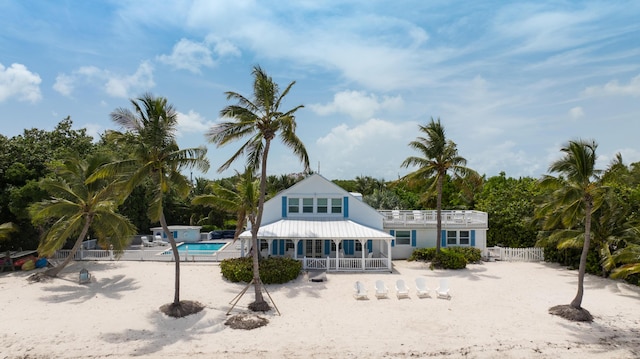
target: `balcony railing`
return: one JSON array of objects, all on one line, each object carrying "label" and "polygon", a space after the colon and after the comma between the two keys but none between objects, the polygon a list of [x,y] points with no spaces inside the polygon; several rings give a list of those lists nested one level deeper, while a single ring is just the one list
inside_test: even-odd
[{"label": "balcony railing", "polygon": [[[384,225],[411,225],[426,226],[435,225],[437,221],[437,211],[433,210],[381,210],[379,211],[384,217]],[[441,213],[442,225],[461,225],[459,226],[471,225],[475,226],[482,225],[488,226],[488,216],[486,212],[470,210],[443,210]]]}]

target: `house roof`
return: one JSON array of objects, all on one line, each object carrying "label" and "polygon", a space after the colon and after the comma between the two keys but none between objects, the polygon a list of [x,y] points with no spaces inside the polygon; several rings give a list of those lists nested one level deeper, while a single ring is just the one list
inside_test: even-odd
[{"label": "house roof", "polygon": [[[389,234],[380,230],[362,225],[347,219],[283,219],[260,227],[258,233],[258,238],[263,239],[357,239],[390,240],[396,238]],[[239,235],[239,239],[251,239],[251,231],[246,231]]]}]

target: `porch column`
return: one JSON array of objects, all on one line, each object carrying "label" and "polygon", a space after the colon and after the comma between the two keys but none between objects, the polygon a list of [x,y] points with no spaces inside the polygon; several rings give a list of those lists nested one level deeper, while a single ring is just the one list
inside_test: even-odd
[{"label": "porch column", "polygon": [[388,268],[391,273],[392,271],[392,253],[391,240],[387,239],[388,255],[388,259],[387,257],[388,263]]},{"label": "porch column", "polygon": [[240,246],[241,257],[245,257],[245,252],[244,248],[245,244],[245,240],[244,239],[240,239],[240,244],[241,248]]},{"label": "porch column", "polygon": [[299,258],[297,256],[298,250],[298,246],[300,241],[301,240],[297,239],[292,241],[294,241],[294,254],[293,258],[295,259]]},{"label": "porch column", "polygon": [[339,257],[340,251],[340,244],[342,240],[339,240],[333,239],[333,241],[336,245],[336,270],[339,270],[340,266],[340,255]]},{"label": "porch column", "polygon": [[362,238],[357,240],[361,243],[361,249],[362,247],[361,254],[361,266],[364,272],[365,269],[366,271],[365,260],[365,245],[366,241],[363,242]]}]

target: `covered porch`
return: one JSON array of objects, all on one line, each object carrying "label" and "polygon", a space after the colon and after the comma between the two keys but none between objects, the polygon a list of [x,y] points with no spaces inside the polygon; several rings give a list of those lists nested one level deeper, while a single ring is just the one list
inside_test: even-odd
[{"label": "covered porch", "polygon": [[[341,220],[315,220],[284,219],[273,223],[262,226],[258,232],[258,238],[260,242],[260,251],[263,256],[285,256],[301,261],[305,270],[350,271],[392,271],[391,247],[394,237],[382,231],[359,224],[347,219]],[[250,231],[245,231],[239,236],[241,250],[250,248],[251,236]]]}]

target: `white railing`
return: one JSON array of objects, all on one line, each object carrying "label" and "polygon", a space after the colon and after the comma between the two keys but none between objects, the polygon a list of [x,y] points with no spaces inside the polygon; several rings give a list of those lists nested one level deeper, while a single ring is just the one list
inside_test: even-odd
[{"label": "white railing", "polygon": [[309,258],[306,257],[298,259],[303,262],[303,269],[308,270],[322,270],[345,271],[381,270],[389,270],[389,262],[388,258],[340,258],[338,259],[330,257],[320,258]]},{"label": "white railing", "polygon": [[544,249],[536,247],[526,248],[511,248],[495,247],[487,248],[487,256],[488,260],[514,261],[529,262],[544,261]]},{"label": "white railing", "polygon": [[[435,225],[437,221],[437,210],[378,210],[384,216],[383,220],[384,224],[403,225]],[[488,225],[488,214],[484,212],[472,210],[441,210],[441,219],[443,224],[452,225],[476,225],[481,224]]]},{"label": "white railing", "polygon": [[[141,250],[125,250],[120,257],[116,256],[115,252],[110,250],[80,250],[75,253],[74,260],[78,261],[85,260],[111,260],[134,261],[166,261],[164,262],[174,261],[174,257],[170,250],[165,249],[160,251],[147,249]],[[181,261],[197,261],[218,262],[224,259],[240,257],[240,251],[220,251],[212,254],[194,253],[193,251],[189,253],[180,253],[180,257]],[[58,250],[51,258],[59,260],[66,259],[69,255],[71,250]]]}]

